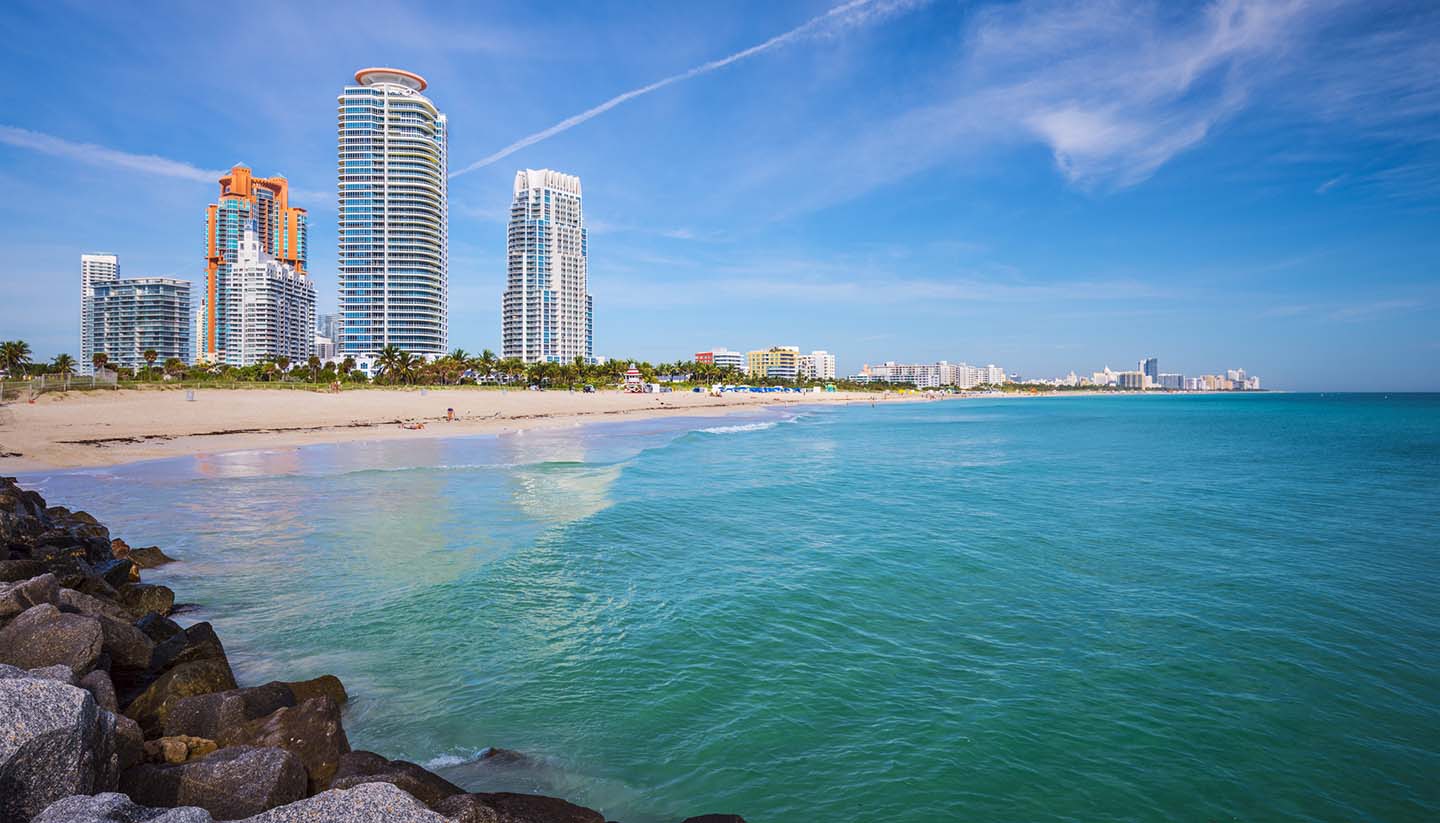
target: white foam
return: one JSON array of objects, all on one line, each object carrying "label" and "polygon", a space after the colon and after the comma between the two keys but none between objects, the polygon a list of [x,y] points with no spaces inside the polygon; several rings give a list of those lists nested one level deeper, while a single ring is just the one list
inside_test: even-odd
[{"label": "white foam", "polygon": [[699,431],[712,434],[728,434],[744,432],[765,430],[775,427],[779,421],[768,421],[762,422],[705,428],[699,430]]}]

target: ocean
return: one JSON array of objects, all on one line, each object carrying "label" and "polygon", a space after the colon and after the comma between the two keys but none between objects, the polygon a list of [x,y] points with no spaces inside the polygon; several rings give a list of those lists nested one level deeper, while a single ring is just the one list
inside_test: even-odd
[{"label": "ocean", "polygon": [[[345,722],[353,746],[425,764],[472,789],[543,790],[628,822],[674,821],[699,812],[740,812],[752,823],[791,821],[1420,821],[1440,816],[1440,395],[1261,395],[994,399],[790,409],[714,419],[656,419],[483,437],[354,444],[217,455],[22,477],[54,503],[87,509],[134,546],[157,544],[184,561],[150,574],[217,627],[243,684],[337,673],[353,695]],[[475,759],[489,745],[521,751],[529,759],[500,765]]]}]

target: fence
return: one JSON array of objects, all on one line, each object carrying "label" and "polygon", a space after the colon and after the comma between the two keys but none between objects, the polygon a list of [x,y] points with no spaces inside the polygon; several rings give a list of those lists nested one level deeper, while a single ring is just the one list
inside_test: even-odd
[{"label": "fence", "polygon": [[0,401],[32,400],[46,392],[97,389],[113,389],[118,387],[117,372],[102,369],[93,376],[85,376],[54,374],[39,375],[23,381],[12,381],[0,382]]}]

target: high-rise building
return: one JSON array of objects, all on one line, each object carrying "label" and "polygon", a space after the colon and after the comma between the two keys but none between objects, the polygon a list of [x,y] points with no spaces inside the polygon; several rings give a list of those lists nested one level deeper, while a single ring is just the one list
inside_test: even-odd
[{"label": "high-rise building", "polygon": [[1148,357],[1139,361],[1138,370],[1142,375],[1142,388],[1159,387],[1159,379],[1158,358],[1152,357]]},{"label": "high-rise building", "polygon": [[230,264],[229,278],[236,297],[227,301],[225,313],[219,315],[230,330],[229,342],[223,353],[225,362],[238,366],[252,365],[274,357],[287,357],[293,363],[304,362],[315,350],[315,288],[309,277],[286,262],[281,262],[266,251],[252,220],[238,244],[236,260]]},{"label": "high-rise building", "polygon": [[517,171],[514,184],[507,238],[507,284],[502,299],[502,356],[522,358],[525,362],[572,362],[577,356],[593,362],[593,302],[588,290],[588,243],[583,214],[581,185],[579,177],[547,169]]},{"label": "high-rise building", "polygon": [[834,379],[836,374],[835,357],[826,351],[818,350],[806,355],[800,355],[798,363],[798,372],[800,376],[812,379],[823,380]]},{"label": "high-rise building", "polygon": [[233,273],[247,230],[255,233],[259,251],[304,276],[308,251],[308,217],[305,208],[290,206],[288,182],[284,177],[263,178],[254,176],[251,169],[243,165],[235,165],[229,173],[219,178],[220,194],[218,202],[206,207],[206,285],[201,297],[202,337],[197,346],[202,361],[244,365],[246,359],[234,352],[241,347],[239,321],[243,293]]},{"label": "high-rise building", "polygon": [[753,377],[794,380],[799,374],[799,348],[794,346],[776,346],[766,350],[758,350],[747,352],[747,372]]},{"label": "high-rise building", "polygon": [[317,313],[316,320],[315,333],[320,336],[334,340],[338,339],[339,316],[335,313]]},{"label": "high-rise building", "polygon": [[152,349],[157,353],[156,364],[175,358],[188,362],[192,354],[191,333],[192,323],[191,285],[189,281],[168,278],[148,277],[142,278],[117,279],[95,283],[86,310],[89,316],[88,343],[82,350],[105,353],[111,365],[138,369],[145,368],[144,351]]},{"label": "high-rise building", "polygon": [[338,230],[340,356],[372,354],[387,346],[431,357],[446,353],[448,342],[448,127],[446,118],[423,93],[428,84],[420,75],[394,68],[365,68],[355,74],[356,85],[346,86],[338,98],[339,211]]},{"label": "high-rise building", "polygon": [[81,283],[82,291],[80,325],[81,336],[79,370],[81,374],[89,375],[94,373],[93,356],[96,352],[92,348],[91,330],[92,324],[91,309],[95,285],[113,283],[119,276],[118,256],[112,253],[81,254]]}]

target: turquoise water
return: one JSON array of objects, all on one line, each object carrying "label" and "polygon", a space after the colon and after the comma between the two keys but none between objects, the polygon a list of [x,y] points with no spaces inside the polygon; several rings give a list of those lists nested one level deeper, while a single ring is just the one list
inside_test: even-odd
[{"label": "turquoise water", "polygon": [[[705,811],[739,811],[753,823],[780,821],[1420,821],[1440,818],[1440,397],[1269,395],[988,400],[774,412],[739,419],[646,421],[505,436],[245,453],[30,478],[55,502],[84,506],[133,544],[158,543],[186,560],[159,576],[217,625],[243,681],[338,673],[355,696],[346,722],[353,745],[429,764],[472,786],[553,790],[625,822],[670,821]],[[472,761],[489,744],[533,754],[535,765],[498,771]]]}]

